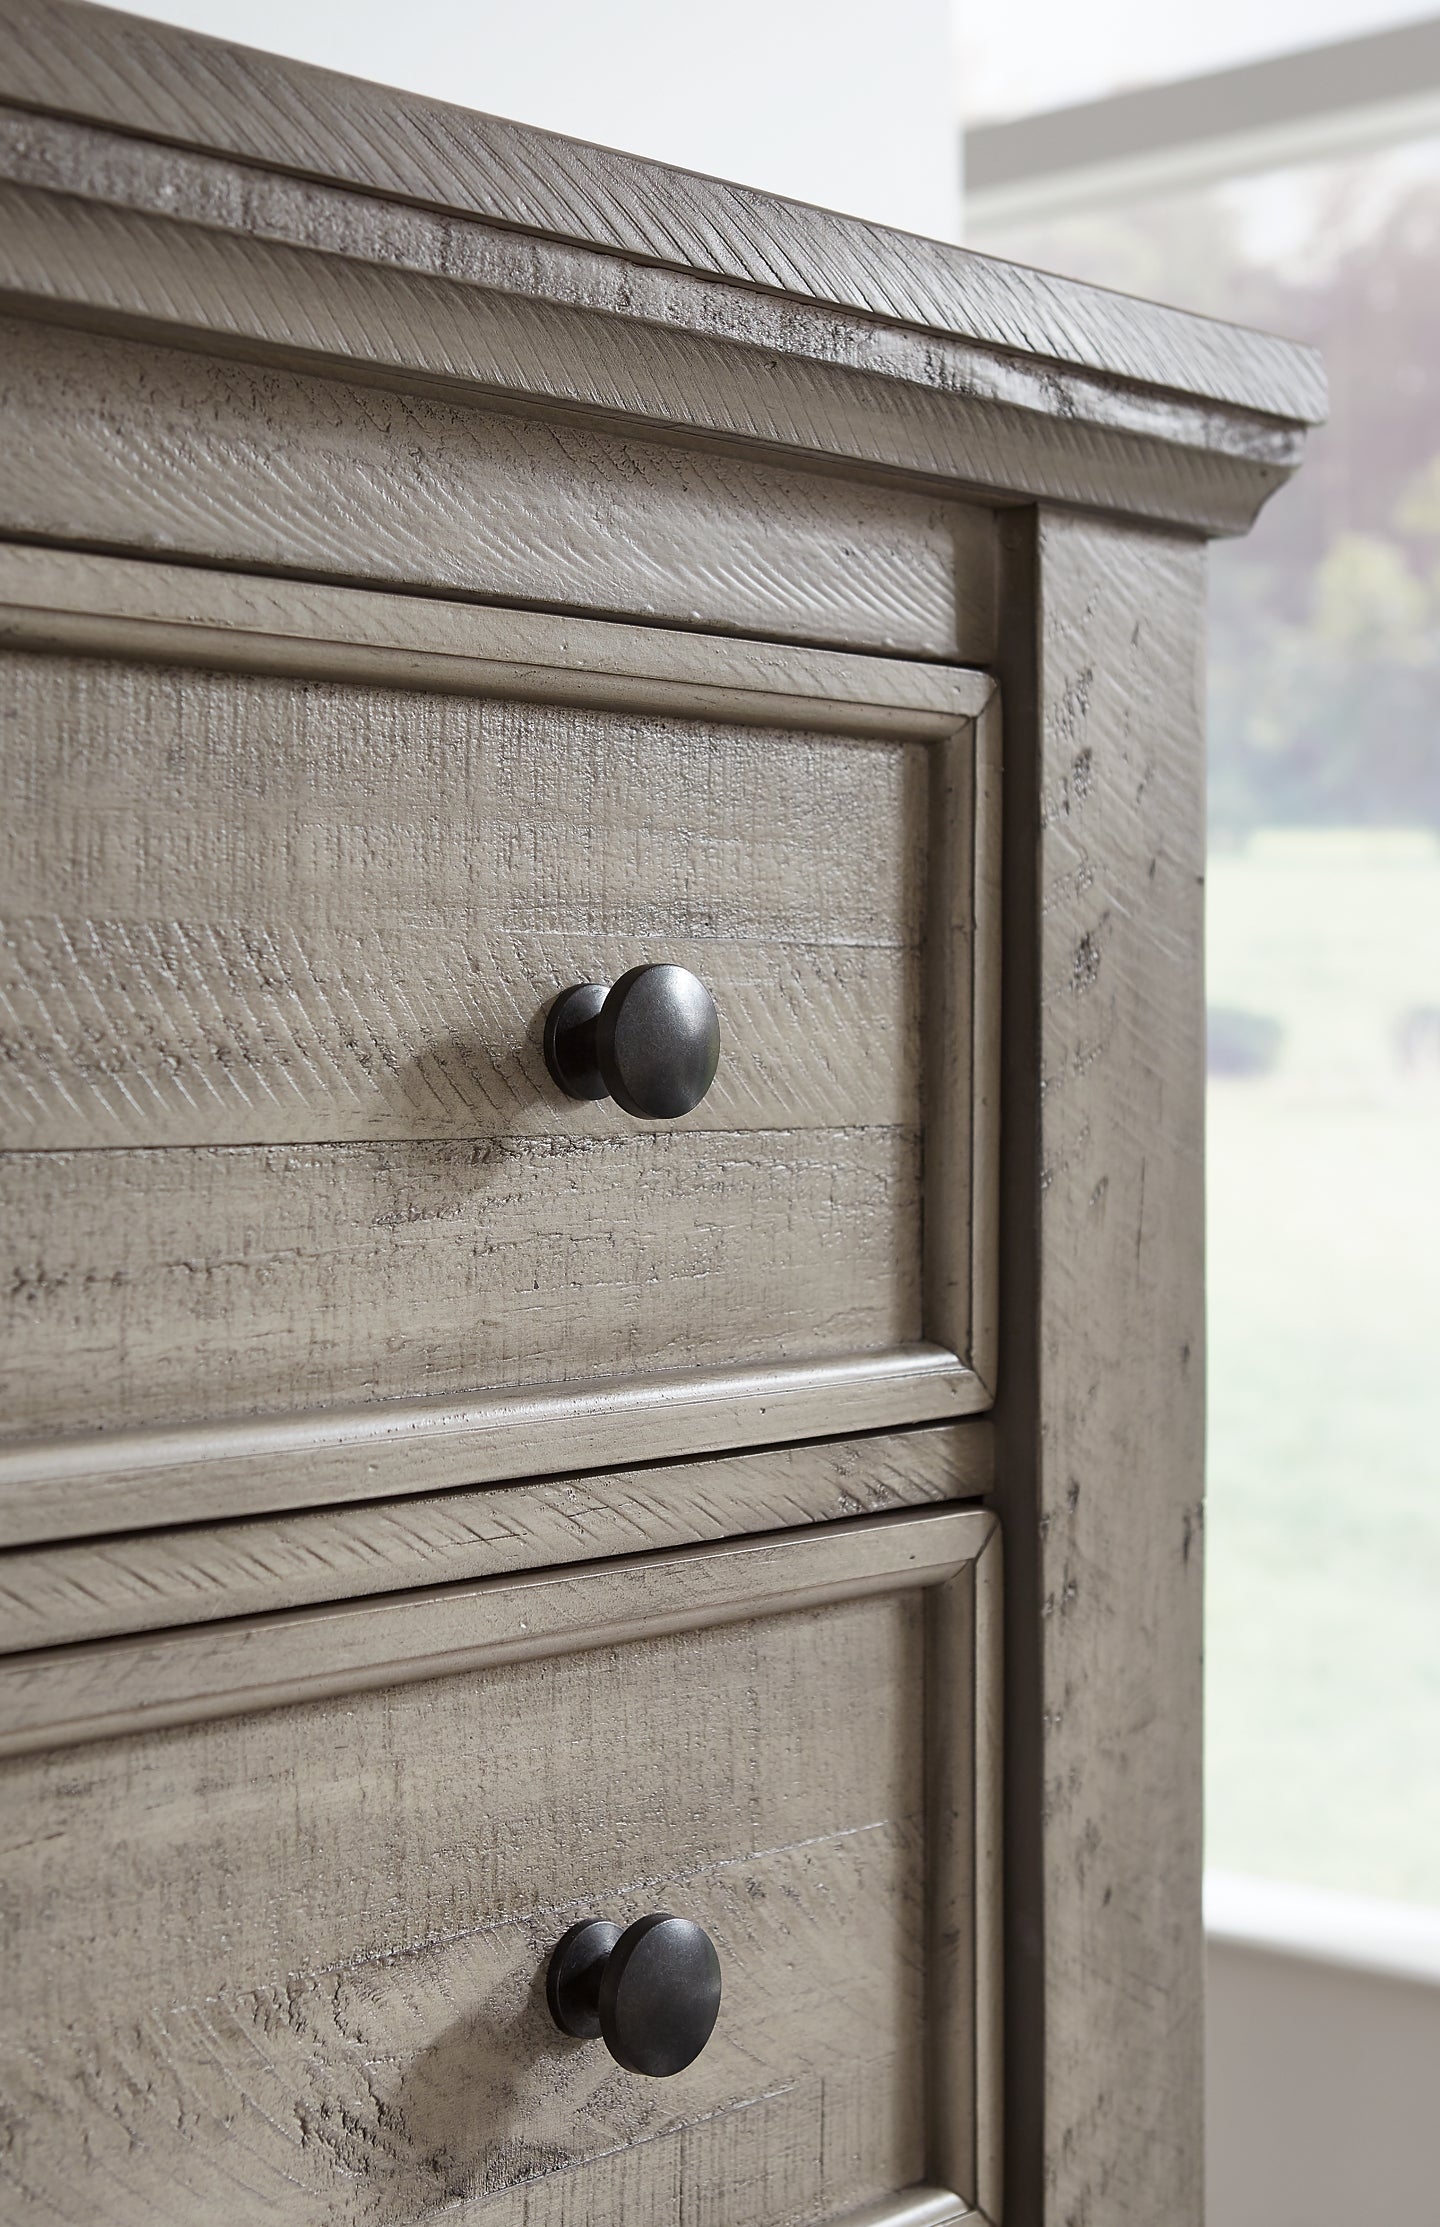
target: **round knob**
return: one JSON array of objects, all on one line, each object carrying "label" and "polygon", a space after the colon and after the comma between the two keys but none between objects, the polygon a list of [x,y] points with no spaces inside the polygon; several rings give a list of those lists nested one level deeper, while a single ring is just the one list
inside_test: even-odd
[{"label": "round knob", "polygon": [[544,1044],[547,1066],[555,1082],[570,1096],[582,1099],[614,1098],[624,1111],[640,1119],[673,1119],[692,1110],[707,1094],[719,1063],[719,1021],[711,995],[695,975],[674,964],[652,964],[633,967],[609,987],[591,983],[572,985],[554,1001],[547,1016]]},{"label": "round knob", "polygon": [[720,1966],[713,1941],[699,1924],[665,1913],[651,1913],[622,1931],[607,1921],[585,1920],[569,1928],[553,1951],[547,1972],[547,1999],[554,2022],[564,2032],[582,2040],[602,2036],[612,2057],[627,2071],[654,2077],[670,2077],[688,2067],[705,2047],[717,2022],[721,1996]]}]

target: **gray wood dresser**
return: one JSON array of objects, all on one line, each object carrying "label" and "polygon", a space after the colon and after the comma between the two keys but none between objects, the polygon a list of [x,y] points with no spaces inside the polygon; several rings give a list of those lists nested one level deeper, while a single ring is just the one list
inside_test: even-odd
[{"label": "gray wood dresser", "polygon": [[5,1413],[0,1459],[0,1785],[6,1961],[0,2221],[201,2227],[673,2227],[1199,2226],[1202,615],[1205,538],[1244,531],[1324,407],[1318,366],[1299,348],[66,0],[0,4],[0,632],[4,632],[0,1103]]}]

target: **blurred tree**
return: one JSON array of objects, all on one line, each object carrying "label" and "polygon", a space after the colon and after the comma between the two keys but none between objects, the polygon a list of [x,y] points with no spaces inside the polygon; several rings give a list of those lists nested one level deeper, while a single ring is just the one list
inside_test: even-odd
[{"label": "blurred tree", "polygon": [[1325,823],[1440,827],[1440,177],[1403,156],[1341,165],[1291,181],[1304,220],[1282,252],[1266,252],[1263,212],[1251,188],[1214,189],[1013,232],[988,244],[1017,259],[1315,341],[1325,355],[1332,393],[1332,424],[1313,441],[1301,474],[1268,508],[1249,540],[1215,550],[1210,671],[1211,815],[1216,837],[1238,837],[1258,825]]}]

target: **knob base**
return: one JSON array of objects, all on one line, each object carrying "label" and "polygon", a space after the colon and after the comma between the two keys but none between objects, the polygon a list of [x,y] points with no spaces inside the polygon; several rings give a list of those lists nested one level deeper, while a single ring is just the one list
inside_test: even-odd
[{"label": "knob base", "polygon": [[597,1022],[608,992],[608,985],[581,982],[562,991],[549,1008],[544,1029],[544,1057],[551,1077],[566,1095],[577,1100],[600,1100],[612,1094],[598,1066]]},{"label": "knob base", "polygon": [[611,1955],[622,1934],[619,1927],[606,1921],[588,1919],[571,1926],[553,1949],[546,1975],[546,1999],[554,2023],[564,2033],[578,2039],[594,2039],[602,2033],[599,2006],[600,1985]]}]

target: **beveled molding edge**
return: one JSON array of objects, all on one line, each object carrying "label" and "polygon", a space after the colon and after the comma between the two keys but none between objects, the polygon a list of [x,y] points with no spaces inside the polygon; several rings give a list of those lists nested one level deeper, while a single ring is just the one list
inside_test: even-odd
[{"label": "beveled molding edge", "polygon": [[231,158],[251,170],[346,191],[518,235],[521,243],[561,243],[646,270],[745,289],[830,319],[847,313],[1009,354],[1030,354],[1056,365],[1303,422],[1317,422],[1325,407],[1324,375],[1315,349],[1169,306],[1139,300],[868,221],[173,26],[67,0],[2,0],[0,97],[42,114],[84,119],[144,142]]},{"label": "beveled molding edge", "polygon": [[915,2185],[895,2195],[833,2219],[829,2227],[993,2227],[984,2213],[968,2205],[954,2192],[926,2185]]},{"label": "beveled molding edge", "polygon": [[649,1550],[678,1550],[719,1540],[761,1536],[933,1505],[976,1504],[994,1489],[994,1425],[986,1416],[958,1422],[712,1453],[681,1459],[308,1509],[269,1512],[7,1549],[0,1553],[0,1655],[502,1576],[632,1554],[641,1539]]},{"label": "beveled molding edge", "polygon": [[983,714],[997,694],[993,678],[972,668],[465,602],[382,590],[342,587],[12,543],[0,544],[0,647],[124,657],[250,672],[704,718],[864,737],[940,742]]},{"label": "beveled molding edge", "polygon": [[970,826],[955,883],[972,893],[961,913],[941,924],[959,1005],[957,1053],[973,1108],[972,1132],[946,1158],[927,1249],[926,1324],[939,1338],[878,1353],[450,1398],[379,1402],[243,1421],[67,1435],[0,1446],[0,1548],[187,1521],[314,1506],[965,1417],[993,1405],[997,1180],[999,709],[994,679],[972,669],[208,570],[0,544],[0,645],[114,655],[619,707],[923,742],[965,762],[943,772],[950,792],[938,818]]},{"label": "beveled molding edge", "polygon": [[24,1652],[0,1658],[0,1756],[341,1695],[818,1607],[902,1589],[944,1586],[998,1537],[998,1519],[987,1511],[964,1505],[903,1510],[839,1523],[589,1561]]},{"label": "beveled molding edge", "polygon": [[[1047,315],[1028,347],[1018,291],[1034,274],[974,260],[980,294],[999,281],[1001,338],[980,344],[932,327],[794,298],[789,292],[518,233],[465,215],[437,215],[408,199],[375,199],[202,151],[190,153],[12,107],[0,116],[0,302],[22,317],[484,407],[511,408],[832,471],[874,473],[967,501],[1052,501],[1207,534],[1242,532],[1298,465],[1324,390],[1304,350],[1237,331],[1192,318],[1162,377],[1143,377],[1145,304],[1087,292],[1078,305],[1079,355],[1133,359],[1135,370],[1091,368],[1067,349]],[[1274,359],[1260,381],[1272,408],[1208,392],[1249,355]],[[878,234],[883,266],[904,236]]]},{"label": "beveled molding edge", "polygon": [[24,1441],[0,1448],[0,1548],[157,1526],[424,1493],[922,1423],[960,1420],[992,1405],[991,1389],[950,1350],[917,1343],[885,1352],[728,1370],[684,1371],[453,1399],[397,1400],[219,1423],[80,1434]]}]

